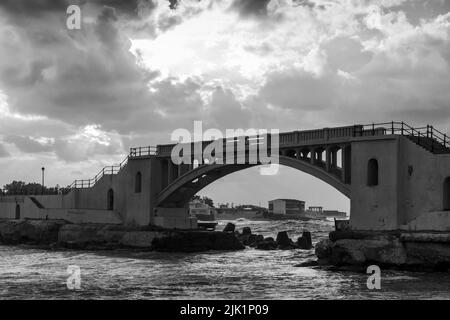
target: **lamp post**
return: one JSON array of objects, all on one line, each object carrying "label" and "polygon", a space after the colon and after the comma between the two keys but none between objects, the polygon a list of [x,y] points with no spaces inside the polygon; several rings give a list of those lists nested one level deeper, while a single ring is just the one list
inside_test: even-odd
[{"label": "lamp post", "polygon": [[44,177],[45,167],[43,167],[41,168],[42,172],[42,195],[44,195]]}]

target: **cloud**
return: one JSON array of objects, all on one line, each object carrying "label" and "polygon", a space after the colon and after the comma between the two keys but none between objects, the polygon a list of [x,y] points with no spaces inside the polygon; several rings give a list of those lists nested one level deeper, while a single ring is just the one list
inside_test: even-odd
[{"label": "cloud", "polygon": [[234,0],[232,4],[232,8],[236,10],[243,16],[263,16],[267,15],[267,7],[270,1],[271,0]]},{"label": "cloud", "polygon": [[[56,28],[50,31],[55,40],[51,46],[47,41],[34,40],[31,44],[29,40],[28,29],[23,26],[9,30],[17,37],[13,42],[6,32],[0,38],[0,42],[6,45],[6,50],[2,50],[0,66],[0,85],[8,97],[15,97],[9,101],[9,108],[18,113],[45,115],[46,117],[81,126],[96,123],[112,129],[118,122],[125,123],[136,109],[148,109],[152,107],[151,96],[147,88],[147,81],[152,76],[150,72],[137,66],[135,58],[128,50],[131,44],[119,31],[116,25],[117,17],[114,8],[104,7],[95,23],[83,26],[82,30],[73,32],[66,30],[62,32]],[[153,122],[158,116],[149,109],[148,120]],[[37,22],[35,29],[39,30],[43,22]]]},{"label": "cloud", "polygon": [[9,152],[8,152],[3,144],[0,144],[0,158],[4,158],[9,156],[10,155]]},{"label": "cloud", "polygon": [[4,138],[4,141],[8,143],[14,144],[17,148],[23,152],[28,153],[35,153],[48,152],[52,150],[52,148],[51,144],[47,141],[43,142],[40,142],[36,140],[29,137],[11,135]]}]

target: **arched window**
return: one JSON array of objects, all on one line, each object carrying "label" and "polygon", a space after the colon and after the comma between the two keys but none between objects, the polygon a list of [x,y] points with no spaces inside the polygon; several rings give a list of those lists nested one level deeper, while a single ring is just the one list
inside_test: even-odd
[{"label": "arched window", "polygon": [[138,172],[135,177],[135,193],[141,193],[142,189],[142,176],[141,172]]},{"label": "arched window", "polygon": [[368,163],[367,172],[367,185],[370,186],[377,186],[379,183],[379,170],[378,161],[375,159],[370,159]]},{"label": "arched window", "polygon": [[109,189],[107,195],[107,210],[113,210],[114,208],[114,191],[111,189]]},{"label": "arched window", "polygon": [[448,177],[444,180],[443,191],[443,210],[446,211],[450,211],[450,177]]},{"label": "arched window", "polygon": [[20,205],[18,204],[16,204],[15,213],[15,219],[18,220],[20,219]]}]

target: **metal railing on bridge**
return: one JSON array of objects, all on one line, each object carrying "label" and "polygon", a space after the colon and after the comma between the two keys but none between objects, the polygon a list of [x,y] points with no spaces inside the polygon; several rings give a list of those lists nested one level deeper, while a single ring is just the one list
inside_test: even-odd
[{"label": "metal railing on bridge", "polygon": [[136,157],[142,157],[154,155],[157,155],[158,150],[157,147],[153,146],[148,146],[146,147],[141,147],[131,148],[130,151],[129,157],[133,158]]},{"label": "metal railing on bridge", "polygon": [[67,188],[72,189],[84,189],[93,187],[103,176],[108,175],[114,175],[119,173],[127,164],[130,158],[134,158],[155,155],[157,154],[157,148],[153,146],[149,146],[145,147],[141,147],[131,148],[128,155],[120,164],[111,166],[104,167],[93,179],[76,180]]},{"label": "metal railing on bridge", "polygon": [[362,126],[363,130],[360,132],[355,132],[355,136],[368,136],[394,134],[406,136],[421,146],[433,152],[437,151],[450,152],[450,143],[449,136],[436,129],[432,125],[428,125],[421,127],[413,127],[404,122],[400,122],[392,121],[393,122],[379,123],[375,123]]}]

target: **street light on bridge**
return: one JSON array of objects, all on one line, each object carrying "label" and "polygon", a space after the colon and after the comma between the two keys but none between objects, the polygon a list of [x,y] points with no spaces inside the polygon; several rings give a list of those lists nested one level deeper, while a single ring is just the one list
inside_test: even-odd
[{"label": "street light on bridge", "polygon": [[44,177],[45,167],[43,167],[41,168],[42,172],[42,185],[41,183],[42,187],[42,195],[44,195]]}]

